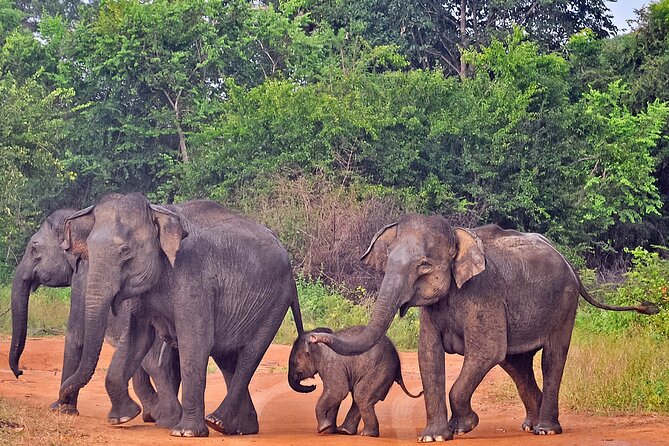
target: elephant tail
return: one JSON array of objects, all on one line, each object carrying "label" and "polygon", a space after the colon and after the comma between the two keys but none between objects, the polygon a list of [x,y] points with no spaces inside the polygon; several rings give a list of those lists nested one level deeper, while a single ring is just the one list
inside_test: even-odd
[{"label": "elephant tail", "polygon": [[578,281],[579,287],[579,294],[588,302],[595,307],[607,310],[616,311],[635,311],[641,314],[652,315],[659,313],[659,309],[657,305],[648,301],[643,301],[639,306],[613,306],[598,301],[590,295],[583,285],[578,274],[574,270],[574,273]]},{"label": "elephant tail", "polygon": [[399,385],[406,395],[412,398],[418,398],[422,396],[424,392],[422,390],[416,395],[413,394],[409,392],[404,383],[401,371],[401,365],[399,365],[397,369],[397,373],[395,378],[395,382]]},{"label": "elephant tail", "polygon": [[304,332],[303,324],[297,290],[296,286],[293,281],[292,287],[293,297],[291,304],[291,309],[293,317],[299,338]]}]

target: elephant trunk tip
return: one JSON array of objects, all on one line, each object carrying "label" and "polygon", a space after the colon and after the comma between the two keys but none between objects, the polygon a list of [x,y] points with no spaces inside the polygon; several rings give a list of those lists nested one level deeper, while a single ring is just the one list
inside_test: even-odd
[{"label": "elephant trunk tip", "polygon": [[331,336],[325,333],[311,333],[308,337],[308,341],[310,344],[321,343],[328,345],[331,343]]},{"label": "elephant trunk tip", "polygon": [[637,312],[641,314],[650,315],[654,315],[659,313],[660,311],[659,307],[655,304],[651,302],[647,301],[643,301],[636,309]]},{"label": "elephant trunk tip", "polygon": [[10,367],[13,373],[17,379],[23,374],[23,371],[17,365],[12,364]]}]

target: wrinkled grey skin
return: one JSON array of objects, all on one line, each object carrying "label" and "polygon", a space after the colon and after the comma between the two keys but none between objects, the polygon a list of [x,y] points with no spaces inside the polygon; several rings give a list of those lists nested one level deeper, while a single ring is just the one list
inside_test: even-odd
[{"label": "wrinkled grey skin", "polygon": [[[376,403],[385,399],[393,382],[397,382],[405,393],[412,398],[419,398],[423,392],[413,396],[406,388],[402,378],[399,356],[391,340],[384,335],[371,349],[357,356],[341,356],[322,344],[309,344],[308,335],[312,333],[333,333],[329,328],[317,328],[298,337],[294,343],[290,355],[288,377],[289,383],[293,390],[304,393],[313,391],[316,386],[304,386],[299,383],[304,379],[312,378],[318,373],[323,383],[324,390],[316,406],[316,414],[319,433],[335,433],[356,435],[361,418],[365,425],[360,435],[379,437],[379,425],[374,408]],[[353,402],[343,424],[337,428],[336,421],[340,403],[351,392]],[[337,336],[344,338],[359,335],[364,327],[359,326],[337,331]]]},{"label": "wrinkled grey skin", "polygon": [[[114,313],[125,299],[137,297],[141,304],[132,314],[129,329],[121,339],[107,374],[106,387],[112,403],[111,418],[130,417],[135,413],[137,404],[127,394],[127,381],[150,346],[145,332],[151,329],[177,342],[182,382],[182,417],[170,434],[177,436],[208,436],[207,426],[226,434],[252,434],[258,432],[257,415],[249,394],[248,384],[289,308],[293,311],[298,333],[303,332],[296,289],[287,252],[267,228],[230,213],[216,203],[199,200],[171,206],[153,206],[141,194],[130,194],[105,200],[72,216],[66,224],[66,234],[62,248],[89,261],[83,354],[79,367],[60,389],[61,398],[67,398],[87,383],[95,371],[110,308]],[[204,419],[204,393],[209,355],[215,359],[226,380],[227,394],[219,407]]]},{"label": "wrinkled grey skin", "polygon": [[[522,424],[524,430],[538,434],[557,434],[562,430],[558,420],[558,394],[580,294],[592,305],[605,309],[655,314],[658,308],[647,302],[637,307],[614,307],[597,302],[587,293],[574,269],[543,236],[502,229],[494,225],[468,230],[450,227],[442,216],[409,215],[381,230],[374,238],[363,260],[385,273],[369,324],[361,334],[353,339],[343,339],[335,335],[311,334],[309,342],[323,342],[339,353],[349,355],[366,351],[384,335],[397,311],[403,316],[410,306],[420,306],[419,362],[427,414],[427,424],[418,441],[442,441],[472,430],[478,423],[478,416],[471,408],[471,396],[488,371],[498,363],[514,380],[526,410],[526,418]],[[448,421],[445,398],[445,375],[444,352],[464,355],[463,367],[449,394],[452,416]],[[540,348],[542,352],[543,393],[537,385],[532,368],[532,359]]]},{"label": "wrinkled grey skin", "polygon": [[[12,286],[12,337],[9,358],[10,367],[17,378],[24,373],[19,367],[19,361],[26,343],[29,295],[40,286],[59,287],[71,286],[71,300],[62,371],[62,383],[70,377],[79,364],[83,344],[84,310],[87,262],[66,253],[59,247],[63,240],[64,221],[77,211],[70,209],[61,209],[50,214],[29,241],[21,261],[17,267]],[[153,348],[133,377],[133,386],[141,401],[143,408],[143,419],[148,422],[157,421],[158,425],[169,424],[170,420],[181,413],[173,414],[175,407],[170,402],[174,401],[179,382],[178,378],[169,367],[175,352],[169,351],[163,355],[164,367],[157,368],[160,342]],[[110,316],[106,333],[106,340],[115,347],[129,322],[130,311],[124,310],[116,317]],[[78,414],[77,405],[78,392],[74,392],[67,400],[57,400],[51,406],[52,410],[74,415]],[[155,391],[150,381],[148,372],[152,375],[160,392]]]}]

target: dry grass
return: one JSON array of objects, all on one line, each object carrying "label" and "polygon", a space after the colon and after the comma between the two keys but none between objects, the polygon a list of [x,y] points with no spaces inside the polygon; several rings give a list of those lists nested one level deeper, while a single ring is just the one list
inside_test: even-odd
[{"label": "dry grass", "polygon": [[71,445],[85,445],[90,441],[89,436],[85,431],[74,426],[75,422],[74,417],[46,411],[42,408],[35,408],[6,399],[0,397],[0,445],[29,445],[33,446],[66,444]]},{"label": "dry grass", "polygon": [[[577,331],[571,345],[560,392],[560,404],[562,408],[577,411],[585,411],[605,415],[657,413],[669,413],[669,344],[662,340],[657,340],[647,333],[637,333],[633,336],[629,335],[616,335]],[[519,398],[512,381],[508,379],[494,389],[493,397],[500,402]],[[541,387],[541,354],[535,356],[534,367],[538,383]]]}]

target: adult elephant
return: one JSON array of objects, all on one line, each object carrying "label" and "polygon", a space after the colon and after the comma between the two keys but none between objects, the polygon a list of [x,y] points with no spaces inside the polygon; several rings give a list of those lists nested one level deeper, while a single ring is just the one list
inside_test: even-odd
[{"label": "adult elephant", "polygon": [[[385,227],[375,236],[362,260],[385,272],[369,325],[358,337],[345,339],[329,334],[312,334],[310,342],[323,342],[340,354],[351,355],[368,350],[384,335],[397,311],[403,316],[410,306],[421,306],[418,356],[427,414],[427,425],[418,438],[422,442],[449,440],[455,434],[467,433],[478,424],[478,417],[471,407],[472,393],[492,367],[499,364],[514,380],[526,410],[526,418],[521,427],[536,434],[556,434],[561,432],[558,416],[558,394],[580,295],[599,308],[620,311],[632,310],[647,314],[657,313],[657,307],[649,303],[634,307],[614,307],[597,302],[587,293],[572,266],[543,236],[502,229],[494,225],[472,229],[452,228],[442,216],[409,215]],[[449,394],[452,415],[449,422],[445,400],[445,375],[444,352],[464,355],[462,369]],[[543,392],[537,387],[531,360],[540,348],[542,352]]]},{"label": "adult elephant", "polygon": [[[112,416],[117,418],[135,412],[136,404],[127,393],[127,380],[149,347],[143,332],[152,326],[178,345],[182,383],[182,417],[171,433],[176,436],[207,436],[209,427],[227,434],[252,434],[258,432],[257,416],[248,389],[249,382],[279,327],[288,308],[292,308],[298,333],[303,332],[296,289],[288,254],[277,239],[267,228],[228,212],[216,203],[199,200],[171,206],[154,206],[141,194],[134,193],[104,201],[77,213],[68,220],[63,248],[75,255],[88,259],[89,269],[86,293],[85,330],[82,360],[77,371],[60,387],[61,398],[66,398],[88,383],[96,367],[109,311],[115,312],[124,299],[138,297],[144,307],[133,313],[130,327],[116,351],[107,374],[106,384],[112,403]],[[204,419],[204,392],[209,355],[213,357],[223,372],[227,387],[227,394],[219,407]]]},{"label": "adult elephant", "polygon": [[[85,288],[88,263],[64,252],[60,247],[64,236],[64,221],[77,211],[71,209],[59,209],[50,214],[29,241],[21,261],[16,269],[11,291],[12,335],[9,357],[10,368],[17,378],[24,373],[18,365],[26,343],[29,295],[40,286],[59,287],[71,286],[71,301],[63,361],[61,383],[66,381],[76,370],[80,362],[83,343]],[[159,426],[175,425],[174,418],[180,416],[180,406],[176,397],[180,380],[173,367],[171,357],[177,355],[171,349],[163,353],[165,365],[158,367],[159,358],[162,342],[157,342],[133,376],[133,386],[142,403],[144,422],[156,421]],[[127,303],[117,317],[110,316],[106,333],[106,340],[115,347],[118,343],[123,331],[129,324],[130,310],[125,310]],[[51,404],[51,409],[67,414],[77,415],[78,392],[74,392],[65,400],[60,399]],[[154,389],[149,374],[153,377],[159,392]]]}]

